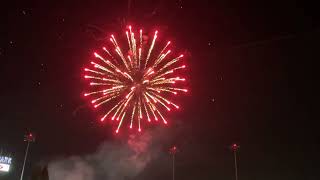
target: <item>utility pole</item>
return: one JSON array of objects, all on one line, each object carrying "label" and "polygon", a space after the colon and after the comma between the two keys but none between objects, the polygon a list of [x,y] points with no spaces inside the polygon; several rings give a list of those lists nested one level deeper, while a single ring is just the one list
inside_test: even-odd
[{"label": "utility pole", "polygon": [[24,171],[26,162],[29,149],[29,147],[30,143],[35,141],[35,136],[31,133],[28,134],[24,136],[24,141],[28,142],[27,143],[27,146],[25,152],[24,160],[22,169],[21,173],[20,180],[23,180]]},{"label": "utility pole", "polygon": [[175,180],[175,155],[178,151],[177,147],[175,145],[169,149],[169,151],[172,156],[172,180]]},{"label": "utility pole", "polygon": [[232,144],[231,147],[232,152],[233,150],[234,158],[235,172],[235,180],[238,180],[238,172],[237,157],[237,151],[239,150],[240,146],[236,144]]}]

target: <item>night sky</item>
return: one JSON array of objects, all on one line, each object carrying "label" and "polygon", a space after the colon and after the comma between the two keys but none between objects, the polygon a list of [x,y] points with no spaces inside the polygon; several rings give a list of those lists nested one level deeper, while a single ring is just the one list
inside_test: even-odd
[{"label": "night sky", "polygon": [[[112,33],[120,33],[127,24],[151,30],[158,29],[165,39],[171,39],[181,51],[187,54],[188,75],[190,92],[180,100],[181,111],[171,114],[171,129],[179,129],[169,141],[178,145],[182,150],[177,156],[177,170],[176,179],[234,179],[233,154],[227,147],[233,143],[239,143],[241,147],[239,154],[239,178],[249,180],[269,180],[298,179],[313,180],[320,179],[319,132],[319,117],[316,112],[317,94],[315,89],[319,81],[316,69],[319,57],[320,23],[316,5],[290,1],[210,1],[170,0],[162,1],[132,0],[128,12],[128,1],[68,1],[63,2],[35,1],[31,0],[1,5],[1,14],[0,43],[0,93],[0,148],[13,157],[12,172],[0,179],[18,179],[26,144],[23,141],[23,135],[30,130],[37,135],[37,142],[32,144],[27,175],[31,172],[30,166],[60,156],[81,155],[93,152],[104,141],[122,141],[120,137],[115,137],[110,124],[97,122],[98,113],[88,106],[82,95],[86,87],[82,69],[89,61],[94,50],[101,47],[106,41],[102,39]],[[170,172],[157,171],[158,167],[146,169],[140,177],[147,179],[157,179],[170,178]]]}]

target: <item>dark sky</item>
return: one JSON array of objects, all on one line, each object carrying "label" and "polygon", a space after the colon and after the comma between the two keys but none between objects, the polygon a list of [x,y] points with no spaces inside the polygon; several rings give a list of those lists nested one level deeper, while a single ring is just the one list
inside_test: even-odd
[{"label": "dark sky", "polygon": [[[234,142],[240,143],[239,162],[239,179],[256,180],[270,180],[297,179],[314,180],[319,179],[320,165],[318,129],[320,124],[316,111],[317,95],[315,88],[318,82],[316,66],[319,57],[320,23],[316,5],[291,1],[198,1],[182,0],[162,1],[132,0],[130,15],[128,17],[128,1],[67,1],[63,2],[35,1],[31,0],[1,5],[1,14],[0,69],[1,91],[0,116],[1,127],[0,136],[0,148],[13,155],[14,165],[11,174],[0,177],[6,179],[16,179],[21,167],[25,145],[23,138],[24,133],[30,130],[37,134],[37,142],[32,145],[30,164],[62,155],[84,154],[93,152],[102,141],[118,141],[112,136],[110,124],[101,125],[97,123],[97,113],[86,106],[86,101],[81,96],[85,88],[82,76],[82,67],[87,64],[93,50],[105,43],[98,38],[105,35],[93,31],[93,26],[100,27],[106,35],[123,29],[122,18],[133,25],[151,30],[157,28],[176,43],[180,50],[190,52],[187,62],[189,69],[190,94],[181,100],[182,111],[175,114],[172,118],[183,123],[175,125],[184,127],[171,141],[180,145],[183,150],[177,158],[177,179],[233,179],[233,157],[227,146]],[[148,178],[160,177],[153,171]]]}]

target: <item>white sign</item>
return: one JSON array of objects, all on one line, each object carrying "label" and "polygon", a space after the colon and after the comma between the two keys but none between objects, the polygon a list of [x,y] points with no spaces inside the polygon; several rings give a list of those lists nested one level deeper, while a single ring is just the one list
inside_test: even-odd
[{"label": "white sign", "polygon": [[10,166],[12,159],[12,158],[4,156],[0,156],[0,163],[9,164]]},{"label": "white sign", "polygon": [[4,172],[8,172],[10,168],[10,165],[6,164],[0,163],[0,173],[1,171]]}]

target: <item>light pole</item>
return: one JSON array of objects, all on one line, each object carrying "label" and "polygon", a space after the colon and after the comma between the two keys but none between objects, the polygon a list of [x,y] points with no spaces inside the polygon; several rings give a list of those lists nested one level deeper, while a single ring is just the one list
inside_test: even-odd
[{"label": "light pole", "polygon": [[239,150],[240,146],[236,144],[232,144],[231,146],[231,150],[233,151],[234,156],[235,170],[235,180],[238,180],[238,174],[237,159],[237,151]]},{"label": "light pole", "polygon": [[178,151],[177,147],[175,146],[171,147],[169,150],[170,154],[172,154],[172,180],[175,180],[175,155]]},{"label": "light pole", "polygon": [[24,141],[28,142],[27,143],[27,145],[25,153],[23,165],[21,173],[20,180],[23,180],[24,171],[25,167],[25,164],[26,162],[29,149],[29,147],[30,143],[35,141],[35,138],[33,134],[31,133],[28,134],[24,136]]}]

